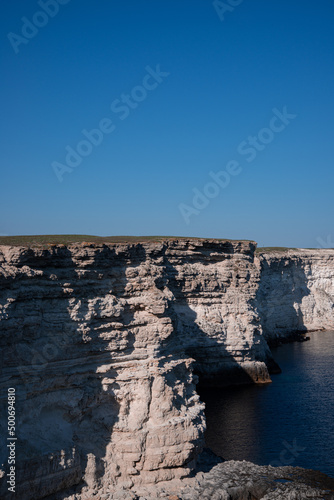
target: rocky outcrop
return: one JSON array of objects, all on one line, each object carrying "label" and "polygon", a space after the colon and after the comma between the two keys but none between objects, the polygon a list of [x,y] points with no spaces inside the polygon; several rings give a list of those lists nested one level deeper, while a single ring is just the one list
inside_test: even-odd
[{"label": "rocky outcrop", "polygon": [[[211,385],[252,382],[265,383],[270,381],[267,367],[273,365],[269,348],[262,332],[263,327],[268,337],[282,330],[277,310],[281,289],[288,290],[293,276],[294,284],[305,269],[322,273],[322,281],[306,285],[314,296],[320,293],[332,294],[329,283],[333,275],[326,275],[326,269],[334,256],[328,252],[328,262],[303,266],[302,257],[294,259],[275,255],[255,257],[254,242],[187,239],[176,239],[159,242],[128,244],[75,244],[67,246],[56,245],[47,248],[0,247],[0,295],[1,387],[2,408],[1,435],[6,437],[6,400],[8,386],[16,389],[17,417],[17,438],[16,489],[19,500],[38,499],[61,491],[61,498],[69,498],[74,490],[77,499],[97,491],[108,498],[113,491],[179,479],[190,474],[203,447],[205,426],[204,407],[196,392],[196,384]],[[310,311],[307,325],[319,324],[310,317],[316,313],[322,301],[306,302],[303,298],[301,307]],[[0,491],[1,498],[11,498],[3,475]],[[1,447],[2,475],[6,472],[6,448]],[[284,307],[289,308],[295,296],[292,291]],[[270,272],[278,285],[270,285]],[[324,291],[316,290],[325,283]]]},{"label": "rocky outcrop", "polygon": [[334,250],[329,249],[315,250],[302,249],[304,250],[290,250],[283,252],[274,252],[262,253],[258,256],[261,268],[261,278],[257,295],[257,303],[264,336],[269,341],[285,338],[296,332],[303,332],[313,330],[334,329]]},{"label": "rocky outcrop", "polygon": [[[174,480],[154,485],[143,485],[130,491],[123,488],[117,488],[113,491],[113,495],[105,495],[97,498],[107,500],[156,500],[160,499],[177,500],[277,500],[303,500],[307,499],[324,500],[334,500],[334,480],[319,471],[307,470],[299,467],[283,466],[278,467],[266,466],[259,466],[246,461],[229,461],[217,463],[217,458],[206,449],[200,457],[198,465],[192,476],[181,480]],[[75,494],[67,500],[75,500]]]},{"label": "rocky outcrop", "polygon": [[334,500],[334,480],[319,472],[295,467],[282,467],[260,466],[244,461],[229,461],[215,466],[207,473],[198,473],[188,485],[179,489],[181,500],[237,500],[250,499],[273,500],[303,500],[312,498],[318,500]]}]

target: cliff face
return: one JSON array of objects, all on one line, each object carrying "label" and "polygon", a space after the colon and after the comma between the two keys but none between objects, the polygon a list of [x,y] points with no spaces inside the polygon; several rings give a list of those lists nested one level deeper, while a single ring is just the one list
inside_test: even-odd
[{"label": "cliff face", "polygon": [[326,250],[291,250],[284,252],[272,252],[265,254],[260,254],[259,258],[261,269],[261,279],[257,295],[257,304],[264,335],[269,340],[285,337],[294,331],[305,331],[309,330],[334,329],[334,251],[330,249]]},{"label": "cliff face", "polygon": [[[98,488],[104,493],[116,487],[148,484],[186,476],[191,471],[202,448],[205,427],[204,408],[196,392],[196,383],[218,385],[233,382],[269,382],[270,378],[266,366],[272,359],[262,332],[262,323],[267,336],[288,330],[291,324],[286,316],[288,310],[294,322],[295,304],[299,304],[304,326],[317,328],[322,312],[333,319],[333,272],[334,252],[328,252],[325,259],[313,255],[304,266],[304,255],[283,256],[269,255],[254,257],[255,244],[251,242],[230,242],[197,240],[171,240],[160,243],[52,246],[48,250],[16,247],[0,247],[0,307],[2,436],[7,436],[6,401],[8,387],[15,387],[17,396],[17,452],[16,475],[18,498],[23,499],[38,498],[79,485],[76,493]],[[6,499],[7,485],[3,476],[0,497]],[[2,446],[1,463],[5,464],[7,453]],[[321,309],[324,295],[329,299],[325,310]],[[299,281],[306,275],[308,284]]]},{"label": "cliff face", "polygon": [[253,305],[259,280],[259,268],[254,263],[254,244],[244,242],[181,241],[128,245],[54,247],[47,250],[1,247],[1,290],[2,396],[9,386],[16,388],[18,409],[18,435],[21,448],[18,475],[21,482],[21,498],[39,497],[78,483],[83,476],[88,486],[123,484],[129,488],[133,483],[162,481],[188,474],[203,445],[204,408],[195,391],[196,371],[204,383],[211,383],[215,377],[221,381],[232,374],[242,381],[270,381],[264,362],[269,352]]}]

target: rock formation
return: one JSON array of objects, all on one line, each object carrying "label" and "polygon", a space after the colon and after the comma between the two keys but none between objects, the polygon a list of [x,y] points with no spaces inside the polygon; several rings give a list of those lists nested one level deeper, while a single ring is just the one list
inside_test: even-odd
[{"label": "rock formation", "polygon": [[[1,391],[2,405],[1,436],[6,436],[6,400],[8,386],[17,389],[17,438],[16,489],[19,500],[38,499],[59,492],[66,499],[76,490],[76,498],[84,498],[85,492],[97,491],[106,498],[117,488],[132,488],[179,479],[190,474],[203,447],[205,426],[204,407],[196,392],[196,384],[219,385],[250,382],[270,383],[268,369],[274,366],[265,337],[289,334],[290,329],[333,328],[333,297],[334,251],[256,255],[254,242],[188,239],[176,239],[159,242],[127,244],[75,244],[67,246],[55,245],[48,248],[0,247],[0,295]],[[5,480],[7,452],[2,442],[0,462],[2,469],[1,498],[10,498]]]},{"label": "rock formation", "polygon": [[271,341],[278,338],[283,338],[296,331],[304,331],[327,329],[334,329],[334,250],[329,249],[315,250],[302,249],[304,250],[288,250],[284,252],[276,252],[262,253],[258,255],[261,267],[261,278],[257,298],[257,303],[264,336]]}]

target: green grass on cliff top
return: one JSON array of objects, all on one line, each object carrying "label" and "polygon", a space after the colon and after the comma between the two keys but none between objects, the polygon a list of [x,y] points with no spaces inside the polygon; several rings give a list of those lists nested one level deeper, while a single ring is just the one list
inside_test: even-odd
[{"label": "green grass on cliff top", "polygon": [[284,252],[290,250],[298,250],[298,248],[290,247],[259,247],[256,249],[256,253],[260,253],[265,252],[265,253],[272,252]]},{"label": "green grass on cliff top", "polygon": [[[56,245],[63,244],[63,245],[79,243],[84,243],[82,242],[99,244],[108,243],[127,243],[150,242],[160,242],[164,240],[174,240],[183,239],[187,240],[192,239],[214,239],[212,238],[182,237],[174,236],[112,236],[104,237],[89,235],[26,235],[22,236],[0,236],[0,245],[19,246],[29,246],[27,247],[39,246]],[[229,239],[213,238],[222,241],[234,241]],[[233,240],[236,241],[252,241],[250,240]]]},{"label": "green grass on cliff top", "polygon": [[[174,236],[109,236],[79,235],[20,235],[16,236],[0,236],[0,245],[35,247],[43,247],[47,248],[50,245],[64,245],[80,243],[93,243],[97,244],[112,243],[128,243],[151,242],[160,242],[166,240],[178,240],[182,239],[187,240],[206,240],[211,239],[219,241],[242,241],[256,243],[252,240],[241,239],[239,240],[234,240],[227,238],[204,238],[196,237]],[[256,249],[256,253],[283,252],[290,250],[298,250],[297,248],[287,247],[260,247]]]}]

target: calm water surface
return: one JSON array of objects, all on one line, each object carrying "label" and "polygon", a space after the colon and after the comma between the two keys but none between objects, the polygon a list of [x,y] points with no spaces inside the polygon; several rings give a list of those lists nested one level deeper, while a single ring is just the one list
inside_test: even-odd
[{"label": "calm water surface", "polygon": [[214,452],[225,459],[248,460],[261,465],[290,465],[321,470],[334,478],[334,332],[318,332],[309,334],[312,340],[301,343],[287,344],[271,350],[282,370],[282,374],[272,376],[273,383],[263,386],[247,386],[201,391],[201,397],[206,403],[207,428],[206,443]]}]

